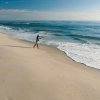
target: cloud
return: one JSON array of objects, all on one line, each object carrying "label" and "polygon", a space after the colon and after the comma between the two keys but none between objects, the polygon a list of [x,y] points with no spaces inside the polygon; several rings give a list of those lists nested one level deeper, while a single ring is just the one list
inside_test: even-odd
[{"label": "cloud", "polygon": [[0,19],[3,20],[100,20],[100,13],[98,12],[88,12],[90,11],[86,12],[64,12],[66,11],[62,12],[64,11],[57,12],[59,11],[47,11],[49,12],[45,11],[36,11],[21,9],[23,10],[17,9],[7,9],[9,10],[5,9],[1,9],[3,10],[0,10]]}]

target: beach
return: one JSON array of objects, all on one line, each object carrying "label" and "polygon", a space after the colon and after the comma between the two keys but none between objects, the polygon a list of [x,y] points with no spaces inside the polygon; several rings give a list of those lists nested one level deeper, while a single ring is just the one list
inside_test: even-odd
[{"label": "beach", "polygon": [[4,34],[0,33],[0,100],[100,100],[100,70],[94,68],[88,67],[83,64],[78,63],[74,61],[70,58],[65,55],[65,53],[53,47],[44,45],[40,45],[40,49],[34,48],[35,49],[32,48],[33,44],[32,44],[12,38]]}]

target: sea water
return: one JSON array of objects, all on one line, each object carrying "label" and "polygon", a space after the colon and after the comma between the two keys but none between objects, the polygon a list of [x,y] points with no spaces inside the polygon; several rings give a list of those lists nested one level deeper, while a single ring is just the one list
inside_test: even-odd
[{"label": "sea water", "polygon": [[15,37],[21,39],[33,42],[33,40],[34,42],[37,34],[42,34],[42,38],[43,37],[40,41],[40,43],[48,45],[52,45],[59,49],[63,51],[70,57],[74,60],[81,63],[85,64],[88,66],[93,67],[99,69],[100,69],[100,22],[88,21],[0,21],[0,32],[2,32],[4,33]]}]

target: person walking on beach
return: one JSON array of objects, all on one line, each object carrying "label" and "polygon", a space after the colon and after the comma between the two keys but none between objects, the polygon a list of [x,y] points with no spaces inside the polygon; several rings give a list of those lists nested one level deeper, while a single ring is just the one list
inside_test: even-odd
[{"label": "person walking on beach", "polygon": [[36,45],[37,47],[38,48],[39,48],[38,43],[39,39],[40,39],[42,38],[38,35],[37,35],[35,44],[34,44],[33,48],[35,48]]}]

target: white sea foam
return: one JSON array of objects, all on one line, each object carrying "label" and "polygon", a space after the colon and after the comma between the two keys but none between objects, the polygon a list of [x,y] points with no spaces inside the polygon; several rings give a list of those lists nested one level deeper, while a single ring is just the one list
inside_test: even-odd
[{"label": "white sea foam", "polygon": [[5,33],[12,36],[13,37],[15,37],[19,39],[27,40],[31,41],[35,41],[36,34],[33,33],[33,35],[31,32],[27,32],[25,29],[25,31],[20,29],[21,30],[15,30],[9,27],[4,26],[0,26],[0,32]]},{"label": "white sea foam", "polygon": [[0,26],[0,29],[8,30],[12,28],[9,27],[3,26]]},{"label": "white sea foam", "polygon": [[79,43],[65,42],[61,42],[51,41],[46,44],[51,45],[55,44],[57,47],[59,49],[63,51],[70,57],[74,60],[81,63],[86,64],[88,66],[93,67],[99,69],[100,69],[100,46],[99,45],[91,44],[83,44]]},{"label": "white sea foam", "polygon": [[9,27],[3,26],[0,26],[0,32],[7,33],[7,32],[13,30]]}]

